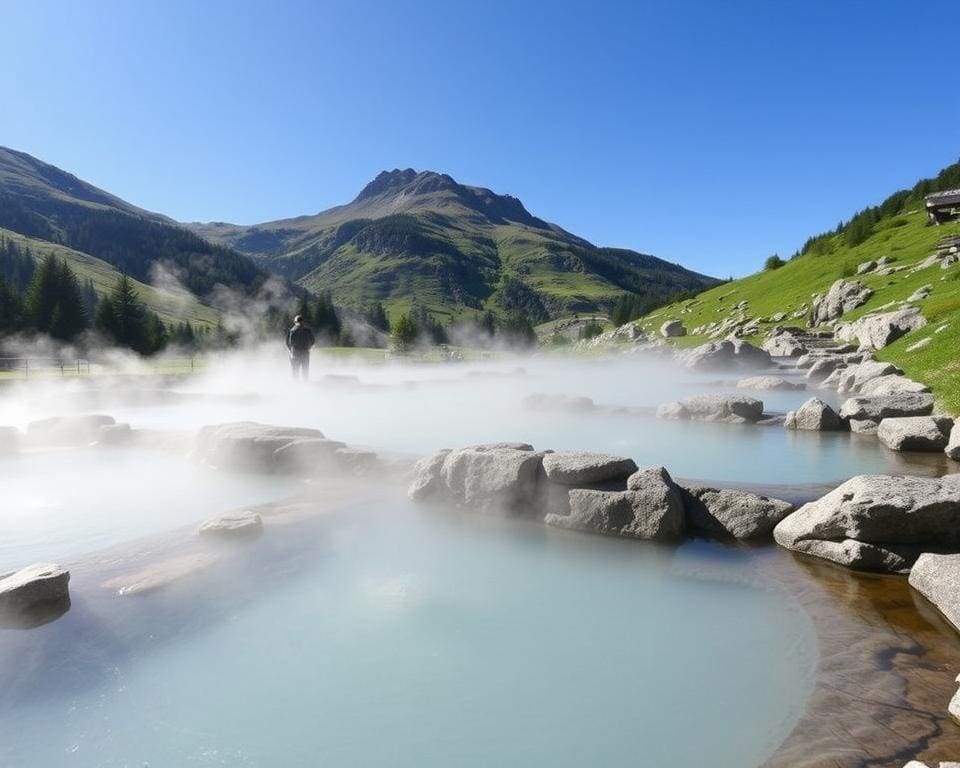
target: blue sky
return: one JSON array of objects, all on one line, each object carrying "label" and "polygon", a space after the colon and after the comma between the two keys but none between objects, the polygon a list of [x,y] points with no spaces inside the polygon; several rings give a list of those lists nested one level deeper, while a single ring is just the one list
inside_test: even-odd
[{"label": "blue sky", "polygon": [[409,167],[447,172],[461,181],[516,195],[535,213],[597,243],[643,250],[718,276],[752,272],[774,251],[788,256],[807,237],[960,158],[960,102],[954,46],[947,44],[960,19],[960,3],[920,4],[879,0],[588,2],[270,2],[137,2],[0,0],[0,144],[27,151],[141,206],[184,220],[222,220],[251,223],[318,211],[348,201],[382,168]]}]

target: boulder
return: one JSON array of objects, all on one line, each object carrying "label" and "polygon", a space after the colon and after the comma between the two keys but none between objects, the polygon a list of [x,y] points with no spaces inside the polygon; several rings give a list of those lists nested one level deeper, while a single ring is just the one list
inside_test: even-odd
[{"label": "boulder", "polygon": [[555,410],[577,412],[588,411],[597,407],[591,398],[583,396],[572,396],[563,394],[545,393],[534,393],[522,399],[522,405],[528,409],[548,411]]},{"label": "boulder", "polygon": [[898,375],[903,372],[893,364],[886,362],[880,362],[872,360],[868,360],[861,363],[851,370],[852,380],[845,391],[852,391],[859,392],[861,388],[869,382],[878,378],[890,375]]},{"label": "boulder", "polygon": [[805,430],[817,430],[826,431],[843,429],[844,425],[837,413],[827,404],[818,398],[811,398],[795,411],[788,412],[784,425],[786,429]]},{"label": "boulder", "polygon": [[917,559],[912,568],[908,579],[910,586],[931,602],[956,629],[960,632],[960,554],[945,554],[923,553]]},{"label": "boulder", "polygon": [[793,510],[793,505],[788,502],[739,490],[698,487],[681,488],[688,527],[715,536],[748,539],[769,535],[775,526]]},{"label": "boulder", "polygon": [[848,424],[851,432],[862,434],[875,435],[877,432],[879,424],[877,421],[866,419],[849,419]]},{"label": "boulder", "polygon": [[6,455],[15,453],[19,450],[20,434],[16,428],[7,426],[0,426],[0,455]]},{"label": "boulder", "polygon": [[857,276],[869,273],[877,268],[877,262],[873,260],[869,260],[859,264],[857,268],[856,272]]},{"label": "boulder", "polygon": [[781,377],[773,376],[755,376],[739,380],[736,388],[756,390],[782,390],[789,391],[802,390],[806,389],[806,383],[790,381]]},{"label": "boulder", "polygon": [[474,446],[450,451],[445,457],[441,469],[442,494],[451,502],[481,512],[520,514],[531,510],[544,453],[533,451],[531,446],[521,443],[499,443]]},{"label": "boulder", "polygon": [[956,461],[960,461],[960,419],[954,425],[951,431],[949,440],[945,449],[947,457]]},{"label": "boulder", "polygon": [[70,572],[58,565],[43,563],[37,563],[16,571],[0,575],[0,613],[18,613],[30,610],[48,603],[56,603],[68,600]]},{"label": "boulder", "polygon": [[881,396],[907,392],[922,393],[927,393],[931,391],[926,385],[901,375],[888,375],[870,380],[860,388],[860,394],[867,396]]},{"label": "boulder", "polygon": [[890,395],[874,396],[859,396],[847,399],[841,407],[839,416],[845,420],[854,419],[865,419],[879,422],[883,419],[906,416],[920,416],[929,415],[933,412],[934,404],[934,397],[928,393],[899,393]]},{"label": "boulder", "polygon": [[823,381],[830,375],[837,370],[846,367],[845,363],[839,358],[832,356],[824,356],[814,362],[807,371],[806,377],[813,381]]},{"label": "boulder", "polygon": [[949,475],[941,478],[865,475],[852,478],[818,500],[806,504],[779,523],[774,530],[774,537],[778,544],[795,551],[820,557],[852,568],[888,572],[901,572],[909,568],[912,562],[927,547],[955,547],[960,545],[960,475]]},{"label": "boulder", "polygon": [[915,416],[913,417],[903,417],[885,418],[880,422],[877,433],[879,440],[890,449],[900,451],[941,451],[946,448],[953,422],[950,418],[934,416]]},{"label": "boulder", "polygon": [[684,509],[680,493],[665,468],[640,469],[628,478],[628,491],[608,491],[576,489],[569,490],[569,515],[546,514],[545,523],[558,527],[651,540],[674,540],[682,536],[684,528]]},{"label": "boulder", "polygon": [[312,474],[323,474],[334,470],[339,466],[336,457],[336,450],[345,447],[345,443],[320,437],[306,437],[293,439],[288,442],[281,441],[281,445],[273,451],[272,461],[274,470],[279,472],[292,473],[304,472]]},{"label": "boulder", "polygon": [[842,324],[837,330],[837,337],[846,341],[857,339],[864,349],[880,349],[909,332],[925,326],[927,322],[918,308],[909,307],[903,309],[881,314],[865,316],[851,323]]},{"label": "boulder", "polygon": [[334,457],[340,471],[359,477],[367,476],[381,465],[377,453],[367,449],[347,446],[337,448],[334,452]]},{"label": "boulder", "polygon": [[927,284],[917,289],[911,296],[906,299],[907,302],[912,302],[921,301],[929,297],[933,289],[932,285]]},{"label": "boulder", "polygon": [[582,486],[626,479],[638,469],[635,462],[630,458],[598,453],[574,451],[562,451],[544,455],[542,465],[547,479],[553,483],[570,486]]},{"label": "boulder", "polygon": [[413,479],[408,490],[408,497],[414,501],[425,501],[442,493],[445,487],[443,481],[442,470],[444,461],[451,449],[443,449],[430,456],[422,458],[416,462],[413,471]]},{"label": "boulder", "polygon": [[54,417],[28,423],[26,434],[27,440],[35,445],[64,447],[69,446],[73,447],[85,445],[95,441],[99,438],[101,426],[116,424],[112,416],[99,414],[89,415]]},{"label": "boulder", "polygon": [[263,472],[288,471],[297,465],[292,456],[298,452],[292,449],[286,456],[283,450],[292,443],[304,439],[324,439],[323,433],[316,429],[267,425],[251,422],[235,422],[203,427],[198,434],[195,455],[201,462],[222,469]]},{"label": "boulder", "polygon": [[771,363],[770,354],[744,341],[724,339],[724,340],[708,342],[700,346],[684,350],[678,350],[675,354],[676,361],[684,367],[694,370],[709,371],[768,367]]},{"label": "boulder", "polygon": [[254,538],[260,535],[263,529],[263,523],[260,515],[251,511],[238,511],[225,514],[207,521],[200,526],[199,534],[224,539],[245,539]]},{"label": "boulder", "polygon": [[682,322],[678,320],[669,320],[661,325],[660,330],[661,336],[668,338],[685,336],[687,331]]},{"label": "boulder", "polygon": [[730,423],[752,423],[757,421],[763,416],[763,402],[754,398],[740,395],[700,395],[687,398],[681,401],[663,404],[657,408],[657,418],[682,419]]},{"label": "boulder", "polygon": [[810,326],[814,327],[825,324],[862,305],[872,296],[872,290],[862,283],[858,282],[848,282],[842,278],[833,283],[825,295],[814,295],[812,302],[812,313],[810,321]]},{"label": "boulder", "polygon": [[806,347],[797,338],[790,334],[785,333],[776,335],[765,340],[761,345],[761,349],[776,357],[799,357],[806,353]]},{"label": "boulder", "polygon": [[[952,719],[958,724],[960,724],[960,690],[959,688],[952,698],[948,706],[948,711]],[[957,676],[956,682],[960,683],[960,676]]]}]

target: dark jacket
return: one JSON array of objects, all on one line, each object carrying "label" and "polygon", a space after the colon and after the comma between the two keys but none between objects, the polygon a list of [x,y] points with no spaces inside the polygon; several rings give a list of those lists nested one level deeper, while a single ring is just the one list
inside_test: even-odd
[{"label": "dark jacket", "polygon": [[295,325],[288,331],[286,343],[287,348],[294,354],[301,355],[307,354],[315,343],[315,337],[311,329],[305,325]]}]

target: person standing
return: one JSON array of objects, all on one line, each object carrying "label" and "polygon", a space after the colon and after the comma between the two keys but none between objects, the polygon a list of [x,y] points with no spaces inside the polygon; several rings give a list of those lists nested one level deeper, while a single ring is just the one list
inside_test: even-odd
[{"label": "person standing", "polygon": [[316,340],[313,331],[306,324],[302,315],[297,315],[294,319],[294,324],[287,333],[286,344],[290,357],[293,378],[307,380],[309,375],[310,351]]}]

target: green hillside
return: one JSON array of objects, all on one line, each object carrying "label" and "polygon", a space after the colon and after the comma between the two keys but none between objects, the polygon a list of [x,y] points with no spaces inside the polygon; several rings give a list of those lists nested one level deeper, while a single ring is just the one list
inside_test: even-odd
[{"label": "green hillside", "polygon": [[[681,320],[689,331],[732,315],[732,305],[747,300],[746,317],[759,320],[759,332],[751,337],[758,342],[774,325],[806,325],[806,317],[790,317],[805,307],[810,308],[812,294],[825,292],[839,278],[861,281],[875,292],[868,302],[843,316],[849,321],[894,302],[906,301],[920,286],[932,285],[930,297],[912,303],[920,308],[929,324],[877,352],[877,358],[897,363],[906,374],[932,387],[944,409],[960,414],[960,264],[943,270],[938,264],[914,272],[914,267],[932,254],[941,238],[960,234],[960,223],[929,225],[922,198],[930,192],[960,186],[960,163],[944,170],[937,178],[921,181],[913,189],[895,193],[878,207],[865,210],[836,230],[810,239],[802,251],[780,268],[770,269],[715,287],[690,300],[672,304],[636,321],[652,334],[668,319]],[[859,263],[890,257],[895,273],[855,275]],[[709,341],[709,336],[691,334],[678,341],[685,346]],[[925,348],[909,352],[906,348],[928,336],[934,340]],[[786,313],[788,318],[776,323],[770,318],[777,313]]]},{"label": "green hillside", "polygon": [[[28,249],[38,263],[51,254],[66,261],[81,283],[89,279],[100,296],[106,295],[115,285],[121,273],[116,268],[104,261],[61,245],[22,236],[15,232],[0,228],[0,238],[16,244],[23,249]],[[200,302],[195,296],[184,290],[160,289],[136,280],[132,280],[141,300],[166,323],[171,325],[187,321],[196,327],[215,326],[219,318],[218,311]]]},{"label": "green hillside", "polygon": [[383,302],[393,317],[418,303],[437,316],[453,318],[490,309],[498,313],[521,310],[537,322],[573,312],[590,312],[608,308],[624,293],[648,294],[664,297],[713,285],[717,281],[652,256],[622,249],[601,248],[529,213],[518,199],[483,188],[461,185],[447,175],[408,169],[380,173],[352,202],[317,214],[246,227],[223,223],[185,225],[210,241],[246,253],[265,268],[317,292],[330,291],[338,303],[357,309],[373,301]]}]

